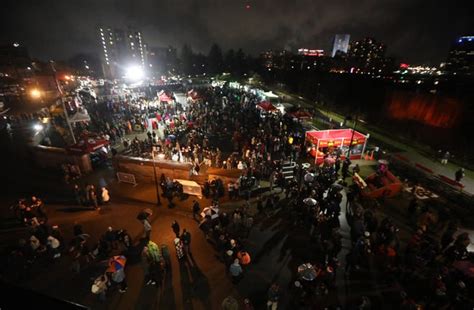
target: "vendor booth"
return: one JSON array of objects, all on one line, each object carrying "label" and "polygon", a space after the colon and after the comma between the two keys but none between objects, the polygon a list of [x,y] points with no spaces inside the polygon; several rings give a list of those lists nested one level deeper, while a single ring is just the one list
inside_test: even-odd
[{"label": "vendor booth", "polygon": [[82,136],[77,143],[68,147],[68,151],[72,153],[81,153],[81,154],[94,152],[102,148],[103,147],[105,147],[110,143],[106,140],[98,137],[90,136]]},{"label": "vendor booth", "polygon": [[330,154],[338,148],[341,148],[341,158],[345,158],[346,156],[352,141],[352,145],[350,153],[350,159],[361,159],[365,150],[368,136],[364,135],[361,133],[351,129],[336,129],[334,130],[315,130],[306,132],[306,144],[309,149],[310,154],[315,157],[315,163],[320,164],[323,162],[326,154]]},{"label": "vendor booth", "polygon": [[71,154],[79,155],[82,154],[88,154],[91,161],[92,166],[95,167],[99,166],[104,163],[108,157],[107,153],[108,153],[107,147],[110,143],[106,140],[97,136],[87,135],[83,135],[77,142],[77,143],[67,148],[67,151]]}]

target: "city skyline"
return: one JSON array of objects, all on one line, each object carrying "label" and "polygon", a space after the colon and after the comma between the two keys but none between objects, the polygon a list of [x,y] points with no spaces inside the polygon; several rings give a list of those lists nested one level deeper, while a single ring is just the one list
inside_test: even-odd
[{"label": "city skyline", "polygon": [[[265,1],[222,3],[211,1],[190,2],[162,1],[158,3],[143,1],[134,2],[126,1],[103,1],[99,3],[84,1],[79,4],[52,2],[48,5],[39,4],[32,1],[17,3],[11,1],[4,4],[5,11],[11,12],[3,21],[5,30],[0,37],[2,44],[17,41],[29,47],[32,56],[44,59],[65,59],[79,52],[100,54],[100,48],[97,44],[96,28],[101,24],[120,28],[130,26],[141,30],[150,46],[174,46],[180,49],[186,42],[199,52],[207,53],[211,44],[216,42],[224,49],[240,47],[254,55],[268,49],[296,49],[302,46],[319,48],[329,52],[332,47],[334,35],[340,33],[350,34],[352,39],[361,39],[365,37],[373,37],[387,45],[387,55],[412,63],[425,63],[438,64],[445,61],[451,45],[457,37],[470,34],[473,24],[466,9],[449,3],[439,4],[425,4],[420,1],[399,1],[390,5],[383,5],[373,1],[367,1],[354,7],[349,3],[331,4],[315,1],[302,1],[292,4],[281,1]],[[439,23],[447,16],[456,16],[451,23]]]}]

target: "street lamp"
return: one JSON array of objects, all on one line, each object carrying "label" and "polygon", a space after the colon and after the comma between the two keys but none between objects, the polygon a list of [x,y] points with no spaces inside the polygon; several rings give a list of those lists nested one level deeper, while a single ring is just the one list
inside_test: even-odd
[{"label": "street lamp", "polygon": [[34,99],[40,99],[42,97],[42,93],[39,89],[35,88],[34,87],[31,91],[30,89],[30,96]]},{"label": "street lamp", "polygon": [[145,76],[145,74],[143,69],[141,66],[135,65],[137,66],[132,66],[126,69],[125,76],[125,78],[133,82],[137,82],[142,80]]},{"label": "street lamp", "polygon": [[35,124],[34,123],[33,128],[36,132],[38,132],[42,131],[44,127],[42,126],[44,125],[39,124]]},{"label": "street lamp", "polygon": [[152,158],[154,177],[155,187],[157,199],[157,206],[161,206],[161,201],[159,191],[159,187],[156,170],[155,157],[154,155],[155,151],[155,147],[152,147],[152,153],[151,151],[152,157]]}]

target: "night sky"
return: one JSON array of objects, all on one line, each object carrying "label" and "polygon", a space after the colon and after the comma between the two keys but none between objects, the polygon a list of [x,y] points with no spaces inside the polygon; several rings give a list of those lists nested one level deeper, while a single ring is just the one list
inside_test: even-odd
[{"label": "night sky", "polygon": [[267,49],[297,48],[301,47],[320,48],[330,51],[333,37],[336,33],[351,33],[351,40],[371,36],[387,44],[389,56],[411,63],[425,63],[438,64],[445,59],[451,43],[457,35],[474,34],[474,19],[468,7],[469,1],[389,0],[257,0],[249,1],[231,0],[0,0],[2,12],[0,38],[1,43],[17,41],[29,47],[30,54],[41,59],[65,59],[79,52],[99,53],[97,28],[99,24],[123,27],[130,25],[142,30],[146,41],[152,46],[163,46],[172,45],[179,48],[186,42],[195,50],[207,53],[212,42],[220,44],[224,49],[241,47],[247,52],[254,54]]}]

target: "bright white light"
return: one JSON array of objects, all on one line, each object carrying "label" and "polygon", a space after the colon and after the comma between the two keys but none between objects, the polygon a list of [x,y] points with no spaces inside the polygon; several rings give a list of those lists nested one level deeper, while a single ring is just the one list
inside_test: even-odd
[{"label": "bright white light", "polygon": [[39,124],[35,124],[33,127],[33,129],[37,132],[38,132],[42,131],[44,127],[42,126],[44,125]]},{"label": "bright white light", "polygon": [[133,81],[138,81],[144,78],[145,75],[143,69],[139,66],[130,66],[126,71],[125,78],[130,80]]},{"label": "bright white light", "polygon": [[42,96],[42,92],[39,90],[35,88],[30,91],[30,96],[34,99],[38,99]]}]

